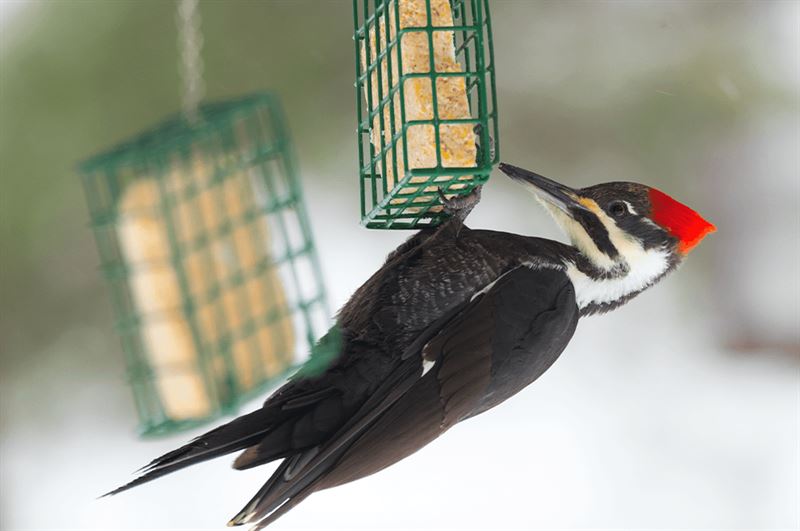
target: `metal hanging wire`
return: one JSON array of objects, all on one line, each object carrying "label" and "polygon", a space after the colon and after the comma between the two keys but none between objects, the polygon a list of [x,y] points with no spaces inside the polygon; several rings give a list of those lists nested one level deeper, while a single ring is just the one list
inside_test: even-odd
[{"label": "metal hanging wire", "polygon": [[204,67],[201,56],[201,52],[203,44],[203,36],[201,32],[201,17],[198,6],[200,0],[178,0],[176,16],[176,21],[179,36],[178,43],[180,54],[180,62],[179,69],[182,80],[182,104],[184,113],[189,121],[196,122],[198,118],[198,106],[205,93],[205,86],[203,76]]}]

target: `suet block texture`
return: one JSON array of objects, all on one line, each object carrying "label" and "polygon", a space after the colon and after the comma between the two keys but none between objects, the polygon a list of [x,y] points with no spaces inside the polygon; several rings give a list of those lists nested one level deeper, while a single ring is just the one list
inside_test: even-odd
[{"label": "suet block texture", "polygon": [[87,162],[81,167],[102,268],[109,283],[143,433],[156,434],[193,426],[234,410],[242,401],[259,394],[294,363],[296,351],[304,352],[324,332],[327,316],[324,290],[281,109],[274,96],[261,94],[232,102],[202,106],[196,123],[177,117],[127,143]]},{"label": "suet block texture", "polygon": [[499,155],[494,66],[488,0],[354,0],[359,165],[362,223],[369,228],[406,229],[438,224],[446,216],[435,192],[441,187],[448,196],[466,194],[486,180]]}]

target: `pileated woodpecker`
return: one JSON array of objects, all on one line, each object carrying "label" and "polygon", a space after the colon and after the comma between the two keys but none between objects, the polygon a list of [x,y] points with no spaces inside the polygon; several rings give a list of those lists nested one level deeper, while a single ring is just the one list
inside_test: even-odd
[{"label": "pileated woodpecker", "polygon": [[149,463],[140,477],[108,494],[114,494],[201,461],[242,450],[233,465],[241,470],[282,459],[276,471],[229,525],[252,524],[260,530],[315,492],[368,476],[412,454],[461,421],[493,408],[534,381],[556,360],[571,339],[580,317],[617,308],[670,273],[714,226],[691,209],[658,190],[637,183],[613,182],[575,190],[526,170],[502,163],[500,170],[530,189],[570,237],[572,245],[534,237],[466,228],[463,220],[480,197],[480,189],[465,198],[442,201],[453,216],[441,226],[421,230],[389,255],[384,265],[356,292],[338,314],[336,325],[320,344],[336,346],[327,366],[316,374],[302,371],[267,399],[262,408],[238,418]]}]

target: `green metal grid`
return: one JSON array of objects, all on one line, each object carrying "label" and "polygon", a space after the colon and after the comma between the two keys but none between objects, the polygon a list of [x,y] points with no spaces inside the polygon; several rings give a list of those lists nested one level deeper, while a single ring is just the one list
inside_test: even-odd
[{"label": "green metal grid", "polygon": [[[449,0],[454,26],[432,26],[431,0],[424,0],[427,25],[399,28],[401,4],[410,0],[353,0],[355,32],[356,94],[358,121],[358,145],[362,224],[369,228],[390,229],[410,229],[437,224],[445,219],[435,189],[439,187],[448,194],[464,195],[487,180],[493,167],[499,160],[499,138],[495,83],[495,73],[489,0]],[[405,34],[420,33],[427,35],[428,51],[433,49],[435,32],[452,32],[460,72],[438,71],[434,55],[430,52],[427,72],[407,72],[402,65],[403,54],[398,52]],[[479,147],[474,167],[443,167],[440,128],[450,124],[474,124]],[[466,86],[471,118],[447,119],[440,115],[437,97],[439,79],[463,77]],[[409,168],[408,131],[413,126],[434,126],[437,165],[426,168]],[[423,120],[407,120],[405,89],[407,81],[415,78],[430,79],[432,102],[432,118]],[[384,176],[390,172],[396,177],[393,187]],[[380,137],[379,147],[371,141],[371,135]],[[383,31],[385,39],[369,37]],[[398,176],[399,164],[404,171]]]},{"label": "green metal grid", "polygon": [[[108,281],[142,434],[156,435],[190,428],[235,411],[241,403],[262,393],[294,366],[296,352],[305,353],[326,330],[329,313],[318,259],[311,234],[284,114],[276,96],[261,92],[238,100],[203,105],[194,124],[179,115],[108,152],[83,163],[80,167],[103,273]],[[165,398],[155,379],[163,377],[165,367],[156,364],[146,336],[159,321],[184,323],[191,332],[194,360],[166,368],[173,376],[181,372],[201,379],[209,407],[206,414],[178,419],[167,411]],[[168,238],[168,253],[136,262],[121,236],[133,219],[162,221]],[[141,278],[148,273],[167,271],[179,281],[178,306],[153,312],[143,303]],[[126,192],[145,181],[148,201],[141,213],[128,207]],[[248,384],[243,380],[240,352],[247,352]],[[267,333],[270,351],[264,353],[261,333]],[[286,337],[287,321],[294,333]],[[212,327],[204,318],[213,315]]]}]

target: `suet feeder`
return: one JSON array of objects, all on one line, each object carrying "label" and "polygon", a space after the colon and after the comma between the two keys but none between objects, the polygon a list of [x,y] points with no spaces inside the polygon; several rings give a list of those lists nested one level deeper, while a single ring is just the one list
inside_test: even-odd
[{"label": "suet feeder", "polygon": [[497,114],[489,0],[354,0],[359,167],[362,223],[369,228],[408,229],[437,224],[446,217],[438,198],[437,189],[441,188],[448,196],[465,194],[486,181],[499,156]]},{"label": "suet feeder", "polygon": [[274,95],[260,94],[233,101],[200,106],[191,121],[183,113],[137,138],[84,163],[81,168],[102,268],[110,286],[129,374],[143,434],[156,434],[191,427],[235,410],[240,403],[259,394],[295,362],[295,352],[305,352],[325,330],[328,317],[323,286],[282,109]]}]

